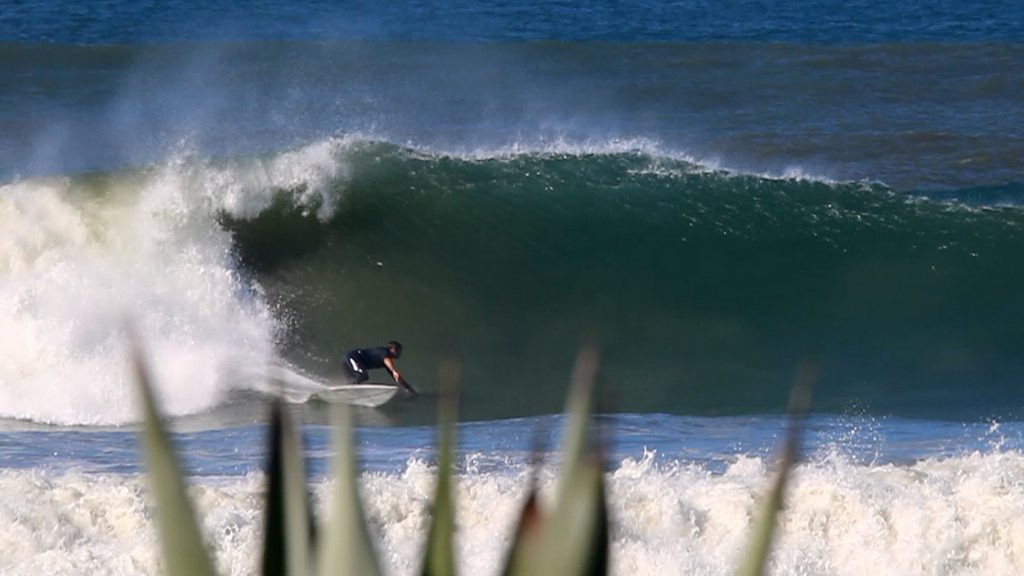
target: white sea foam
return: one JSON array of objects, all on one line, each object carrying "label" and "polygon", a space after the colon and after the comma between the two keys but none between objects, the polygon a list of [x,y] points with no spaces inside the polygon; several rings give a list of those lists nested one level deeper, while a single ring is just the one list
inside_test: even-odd
[{"label": "white sea foam", "polygon": [[[699,154],[676,146],[667,146],[658,139],[646,137],[626,137],[601,139],[572,137],[555,132],[545,137],[522,138],[496,145],[469,147],[427,145],[410,142],[409,146],[428,153],[455,157],[470,160],[506,159],[529,154],[554,155],[580,155],[640,154],[652,158],[650,166],[632,171],[637,174],[649,174],[666,177],[678,177],[696,173],[711,173],[716,172],[739,176],[748,176],[779,181],[794,180],[818,182],[826,184],[837,184],[841,182],[820,171],[813,170],[797,165],[787,164],[771,170],[752,168],[730,162],[719,157]],[[670,165],[665,164],[664,160],[670,160]],[[686,167],[677,166],[681,161]]]},{"label": "white sea foam", "polygon": [[586,155],[636,153],[654,156],[663,156],[691,162],[697,162],[683,151],[666,149],[660,142],[652,139],[639,137],[633,138],[616,138],[599,140],[570,138],[562,135],[555,135],[547,138],[523,139],[496,146],[481,146],[474,148],[437,148],[438,153],[476,160],[511,157],[528,154],[573,155]]},{"label": "white sea foam", "polygon": [[[871,466],[854,464],[835,456],[795,470],[769,573],[816,575],[1007,575],[1024,573],[1024,455],[1012,452],[998,452],[900,465]],[[730,574],[743,548],[759,498],[770,479],[771,469],[761,458],[741,457],[719,475],[695,466],[659,466],[649,457],[625,461],[607,476],[612,520],[612,574]],[[17,496],[0,499],[0,573],[125,574],[155,573],[158,565],[152,512],[141,477],[9,470],[0,472],[0,493]],[[399,474],[364,474],[360,485],[371,527],[386,571],[395,575],[416,573],[428,523],[434,470],[414,459]],[[457,477],[457,556],[462,574],[498,574],[525,491],[526,471],[469,474]],[[257,570],[262,527],[261,474],[235,478],[202,479],[191,490],[221,574],[251,574]],[[553,473],[541,473],[542,503],[550,503],[556,482]],[[315,505],[320,512],[326,509],[327,481],[314,483]]]},{"label": "white sea foam", "polygon": [[274,189],[292,192],[297,206],[307,206],[326,218],[335,207],[330,184],[344,178],[345,164],[334,156],[345,141],[329,140],[270,158],[218,164],[186,158],[144,171],[105,178],[65,178],[30,180],[0,186],[0,349],[5,356],[0,366],[0,416],[66,424],[111,424],[134,420],[135,411],[126,378],[124,325],[130,317],[145,340],[164,409],[173,414],[195,413],[218,403],[230,383],[228,375],[237,369],[269,362],[280,327],[255,286],[237,270],[229,234],[217,224],[216,217],[222,211],[244,218],[254,216],[270,204]]}]

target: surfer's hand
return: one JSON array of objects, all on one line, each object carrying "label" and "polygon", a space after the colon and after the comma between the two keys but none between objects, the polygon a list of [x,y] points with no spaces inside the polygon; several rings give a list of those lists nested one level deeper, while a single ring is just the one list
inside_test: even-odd
[{"label": "surfer's hand", "polygon": [[418,395],[418,392],[408,383],[403,379],[400,376],[397,380],[398,382],[406,391],[412,398]]}]

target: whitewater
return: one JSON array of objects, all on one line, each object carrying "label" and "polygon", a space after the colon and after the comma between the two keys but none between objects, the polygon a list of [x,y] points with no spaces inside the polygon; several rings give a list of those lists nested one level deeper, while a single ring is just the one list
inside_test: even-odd
[{"label": "whitewater", "polygon": [[[864,466],[835,457],[797,467],[769,571],[776,574],[876,574],[931,575],[1014,574],[1024,568],[1024,526],[1021,494],[1024,462],[1018,453],[972,454],[957,458],[926,460],[908,465]],[[741,457],[717,475],[695,465],[654,466],[648,456],[621,461],[607,477],[611,519],[611,565],[613,574],[731,574],[738,562],[757,503],[770,479],[771,467],[763,458]],[[156,572],[158,566],[152,511],[140,476],[5,470],[0,475],[0,490],[21,496],[0,503],[0,542],[6,552],[0,564],[0,573],[79,573],[140,574]],[[513,468],[499,472],[465,472],[456,477],[456,554],[461,572],[474,574],[498,574],[528,483],[527,472]],[[423,460],[411,460],[401,473],[367,473],[359,481],[366,511],[384,568],[391,574],[417,573],[427,527],[435,473]],[[195,483],[190,492],[221,574],[251,574],[258,568],[261,537],[263,475],[254,473],[239,477],[207,479]],[[315,512],[323,515],[329,484],[322,480],[312,483]],[[555,481],[551,474],[541,474],[542,503],[551,500]]]}]

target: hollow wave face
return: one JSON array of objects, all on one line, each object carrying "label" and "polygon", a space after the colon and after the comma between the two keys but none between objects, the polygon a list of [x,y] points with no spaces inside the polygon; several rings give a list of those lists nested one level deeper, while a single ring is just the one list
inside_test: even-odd
[{"label": "hollow wave face", "polygon": [[306,146],[265,156],[214,158],[186,154],[154,167],[126,171],[18,181],[0,188],[0,283],[0,334],[9,358],[0,369],[0,416],[64,424],[115,424],[133,419],[124,363],[124,323],[134,322],[150,353],[166,409],[175,416],[203,411],[225,402],[231,389],[266,390],[264,365],[285,364],[326,380],[345,349],[399,339],[408,347],[402,371],[429,390],[440,358],[455,358],[464,364],[467,417],[488,419],[558,412],[579,338],[586,333],[602,341],[602,375],[624,412],[761,413],[780,409],[795,364],[810,356],[822,363],[821,410],[844,411],[853,403],[872,412],[948,417],[953,395],[970,416],[1001,414],[1021,395],[1015,383],[1024,355],[1015,288],[1024,281],[1009,262],[1024,249],[1024,218],[1017,188],[905,195],[874,183],[822,181],[797,172],[782,176],[731,173],[658,152],[650,142],[617,142],[530,151],[514,149],[451,155],[355,137],[322,139]]},{"label": "hollow wave face", "polygon": [[550,149],[461,156],[408,149],[381,142],[359,140],[339,153],[347,170],[323,195],[335,203],[328,215],[297,199],[306,189],[278,190],[269,207],[255,218],[225,217],[241,261],[292,320],[281,348],[294,361],[326,371],[346,348],[399,338],[406,346],[405,374],[429,379],[439,358],[454,357],[463,363],[466,391],[480,399],[466,406],[473,418],[495,418],[557,412],[575,348],[585,333],[602,343],[602,377],[616,392],[616,410],[629,412],[756,413],[781,410],[794,366],[807,357],[819,361],[826,377],[818,396],[822,410],[843,412],[855,404],[872,412],[945,417],[1002,415],[1020,396],[1015,383],[1022,359],[1021,317],[1013,287],[1024,281],[1008,263],[1024,246],[1024,216],[1013,190],[904,194],[875,183],[827,181],[793,173],[781,176],[728,172],[643,148]]}]

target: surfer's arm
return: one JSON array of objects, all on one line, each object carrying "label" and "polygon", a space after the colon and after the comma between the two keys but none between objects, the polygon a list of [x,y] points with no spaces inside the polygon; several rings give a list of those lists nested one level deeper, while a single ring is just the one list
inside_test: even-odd
[{"label": "surfer's arm", "polygon": [[401,374],[397,371],[391,358],[385,358],[384,363],[387,370],[389,371],[395,382],[402,386],[410,395],[415,396],[418,394],[415,389],[402,378]]},{"label": "surfer's arm", "polygon": [[401,383],[401,376],[395,367],[392,359],[388,357],[384,359],[384,364],[386,368],[395,381]]}]

